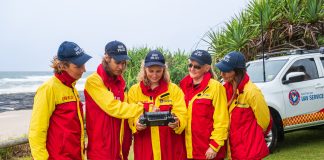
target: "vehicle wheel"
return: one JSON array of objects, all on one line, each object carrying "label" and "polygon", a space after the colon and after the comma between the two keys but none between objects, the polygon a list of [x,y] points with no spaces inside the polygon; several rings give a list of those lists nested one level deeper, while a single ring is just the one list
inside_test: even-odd
[{"label": "vehicle wheel", "polygon": [[277,144],[278,140],[278,126],[277,126],[278,124],[274,118],[273,121],[272,127],[268,134],[267,134],[265,138],[267,145],[267,146],[269,149],[270,153],[274,153],[273,152]]}]

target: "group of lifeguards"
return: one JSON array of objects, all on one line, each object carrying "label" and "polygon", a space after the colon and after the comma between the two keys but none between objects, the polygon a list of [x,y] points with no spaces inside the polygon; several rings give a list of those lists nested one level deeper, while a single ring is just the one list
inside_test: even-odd
[{"label": "group of lifeguards", "polygon": [[[250,80],[246,72],[244,55],[236,51],[230,52],[216,64],[224,81],[224,86],[214,78],[211,55],[206,50],[196,50],[192,52],[187,63],[189,74],[181,80],[179,86],[171,82],[167,64],[163,55],[160,51],[156,50],[149,51],[143,61],[137,78],[138,83],[133,85],[126,94],[126,83],[122,76],[129,59],[126,47],[121,41],[111,41],[105,47],[105,53],[101,62],[96,71],[87,78],[84,91],[85,101],[85,116],[75,84],[85,71],[85,64],[91,57],[82,50],[76,43],[65,41],[60,46],[57,53],[52,62],[54,76],[39,87],[35,95],[32,115],[29,132],[29,141],[33,159],[81,160],[85,159],[98,160],[127,160],[132,142],[134,147],[134,160],[171,160],[204,159],[234,159],[255,160],[265,158],[269,153],[264,137],[271,128],[271,122],[270,113],[261,91]],[[175,122],[171,122],[166,126],[149,126],[139,123],[139,117],[143,114],[143,110],[149,112],[170,111],[175,118]],[[88,144],[85,151],[85,129],[87,133]]]}]

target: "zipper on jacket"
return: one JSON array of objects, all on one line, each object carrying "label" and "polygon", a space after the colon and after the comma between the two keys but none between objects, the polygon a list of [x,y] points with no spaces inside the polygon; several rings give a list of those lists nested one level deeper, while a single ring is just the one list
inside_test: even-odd
[{"label": "zipper on jacket", "polygon": [[204,92],[210,87],[208,86],[202,91],[202,93],[206,93]]}]

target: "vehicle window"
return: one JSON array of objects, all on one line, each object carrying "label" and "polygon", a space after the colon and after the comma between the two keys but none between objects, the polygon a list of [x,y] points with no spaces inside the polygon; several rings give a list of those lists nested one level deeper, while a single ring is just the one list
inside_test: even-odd
[{"label": "vehicle window", "polygon": [[[271,81],[275,78],[284,65],[287,61],[286,59],[284,60],[266,60],[265,63],[265,72],[266,82]],[[252,62],[247,64],[247,72],[252,82],[264,82],[263,71],[263,62],[261,61],[257,61],[259,62]]]},{"label": "vehicle window", "polygon": [[324,57],[321,57],[320,59],[322,63],[322,64],[324,68]]},{"label": "vehicle window", "polygon": [[315,62],[313,58],[310,58],[306,59],[302,59],[295,62],[293,64],[288,70],[284,76],[283,79],[284,80],[286,79],[286,75],[291,72],[304,72],[306,76],[305,76],[304,80],[308,80],[315,79],[319,77],[318,74],[317,68]]}]

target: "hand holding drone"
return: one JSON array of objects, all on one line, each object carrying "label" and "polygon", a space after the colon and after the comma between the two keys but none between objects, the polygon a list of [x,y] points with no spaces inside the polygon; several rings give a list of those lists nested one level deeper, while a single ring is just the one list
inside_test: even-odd
[{"label": "hand holding drone", "polygon": [[143,115],[141,115],[139,119],[139,123],[148,126],[168,126],[169,122],[173,123],[175,122],[175,118],[171,113],[171,111],[164,111],[150,112],[146,112],[145,109]]}]

